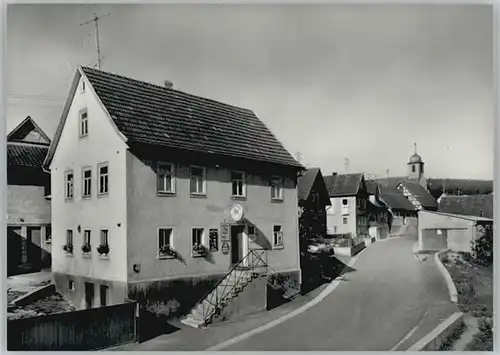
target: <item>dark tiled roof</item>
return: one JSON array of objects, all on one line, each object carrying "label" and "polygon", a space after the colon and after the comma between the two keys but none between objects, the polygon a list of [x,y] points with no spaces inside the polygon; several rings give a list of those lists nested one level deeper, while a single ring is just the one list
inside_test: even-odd
[{"label": "dark tiled roof", "polygon": [[298,178],[297,187],[297,192],[299,200],[307,200],[309,197],[309,195],[320,169],[318,168],[312,168],[307,170]]},{"label": "dark tiled roof", "polygon": [[7,146],[7,162],[8,166],[13,166],[32,167],[41,168],[48,151],[48,147],[44,146],[40,146],[20,144],[12,144],[8,143]]},{"label": "dark tiled roof", "polygon": [[366,180],[365,183],[366,183],[367,193],[370,195],[376,194],[375,193],[376,186],[379,184],[376,181],[372,180]]},{"label": "dark tiled roof", "polygon": [[416,211],[416,207],[399,191],[395,189],[386,187],[382,187],[380,190],[381,197],[387,206],[392,209],[410,211]]},{"label": "dark tiled roof", "polygon": [[400,185],[405,187],[412,196],[426,209],[436,210],[438,206],[436,199],[428,192],[426,188],[419,184],[414,182],[405,182]]},{"label": "dark tiled roof", "polygon": [[146,144],[233,157],[297,167],[302,167],[251,110],[240,108],[168,88],[151,84],[83,66],[83,71],[122,134],[126,136],[130,143]]},{"label": "dark tiled roof", "polygon": [[328,192],[325,185],[323,177],[319,168],[310,168],[305,171],[298,179],[297,188],[297,192],[299,201],[304,201],[308,199],[313,188],[315,183],[318,183],[317,188],[323,197],[324,202],[326,205],[330,205],[330,201],[328,197]]},{"label": "dark tiled roof", "polygon": [[353,174],[340,174],[325,176],[324,178],[327,189],[330,197],[353,196],[357,195],[362,182],[363,174],[359,173]]},{"label": "dark tiled roof", "polygon": [[430,178],[427,180],[430,193],[437,199],[443,192],[443,184],[447,194],[451,194],[456,195],[460,194],[463,195],[468,195],[489,194],[493,192],[493,180],[484,180],[462,179],[436,179]]},{"label": "dark tiled roof", "polygon": [[455,214],[480,217],[493,218],[493,206],[494,194],[486,194],[484,195],[454,196],[443,196],[439,202],[438,211],[445,213]]},{"label": "dark tiled roof", "polygon": [[378,178],[373,180],[373,181],[382,186],[391,188],[395,189],[398,185],[399,183],[408,181],[408,177],[402,176],[404,177],[394,177]]}]

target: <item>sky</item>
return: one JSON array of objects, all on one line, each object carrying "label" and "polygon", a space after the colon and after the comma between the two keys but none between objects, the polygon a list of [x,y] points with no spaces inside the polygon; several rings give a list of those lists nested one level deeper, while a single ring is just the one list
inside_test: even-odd
[{"label": "sky", "polygon": [[[493,11],[490,5],[302,5],[100,4],[95,7],[97,14],[111,14],[98,22],[103,70],[161,85],[165,79],[172,81],[176,89],[253,110],[290,152],[308,167],[320,167],[325,176],[333,172],[364,172],[369,177],[402,176],[407,174],[407,163],[417,141],[417,150],[425,162],[426,177],[493,179],[494,135],[493,50]],[[50,137],[54,135],[77,65],[95,65],[97,60],[93,25],[79,26],[93,16],[94,6],[87,4],[8,4],[6,73],[7,133],[29,114]]]}]

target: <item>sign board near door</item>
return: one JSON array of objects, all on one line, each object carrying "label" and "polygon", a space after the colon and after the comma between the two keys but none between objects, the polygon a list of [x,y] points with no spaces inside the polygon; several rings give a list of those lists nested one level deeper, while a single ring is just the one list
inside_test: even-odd
[{"label": "sign board near door", "polygon": [[230,238],[229,233],[230,225],[227,223],[222,223],[221,226],[221,241],[224,242],[229,242]]},{"label": "sign board near door", "polygon": [[229,244],[227,242],[223,242],[221,248],[222,253],[226,255],[229,253]]},{"label": "sign board near door", "polygon": [[209,251],[212,252],[217,252],[218,250],[218,229],[209,229]]}]

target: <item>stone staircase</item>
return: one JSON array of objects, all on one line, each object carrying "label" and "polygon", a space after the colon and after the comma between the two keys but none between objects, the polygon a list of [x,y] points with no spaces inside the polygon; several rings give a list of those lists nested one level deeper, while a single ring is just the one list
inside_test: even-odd
[{"label": "stone staircase", "polygon": [[210,323],[231,300],[237,296],[254,279],[261,274],[251,267],[237,267],[230,270],[219,282],[191,311],[181,322],[186,325],[197,328],[203,327]]}]

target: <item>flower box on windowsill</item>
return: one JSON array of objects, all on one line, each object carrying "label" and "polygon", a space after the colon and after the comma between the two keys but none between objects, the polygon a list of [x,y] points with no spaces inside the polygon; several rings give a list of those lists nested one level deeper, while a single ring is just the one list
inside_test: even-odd
[{"label": "flower box on windowsill", "polygon": [[192,256],[195,257],[206,257],[208,254],[208,249],[203,245],[194,245],[192,251]]},{"label": "flower box on windowsill", "polygon": [[102,244],[97,247],[98,254],[99,252],[100,256],[105,256],[106,258],[109,253],[110,249],[109,250],[109,245],[105,244]]},{"label": "flower box on windowsill", "polygon": [[162,246],[158,251],[158,259],[174,259],[177,257],[177,253],[168,245],[164,245],[166,246]]},{"label": "flower box on windowsill", "polygon": [[279,250],[284,249],[284,246],[282,245],[273,245],[272,248],[274,250]]},{"label": "flower box on windowsill", "polygon": [[91,250],[91,246],[88,244],[83,244],[81,248],[83,258],[84,257],[86,256],[84,255],[90,255],[87,257],[90,257]]},{"label": "flower box on windowsill", "polygon": [[73,255],[73,245],[69,244],[65,245],[64,245],[62,249],[63,249],[66,255]]},{"label": "flower box on windowsill", "polygon": [[246,196],[232,195],[231,198],[232,200],[243,201],[247,200],[247,197]]},{"label": "flower box on windowsill", "polygon": [[176,193],[174,192],[169,192],[157,191],[157,196],[166,197],[171,197],[176,196]]},{"label": "flower box on windowsill", "polygon": [[45,240],[45,244],[48,245],[50,245],[52,243],[51,239],[47,239],[49,240]]}]

